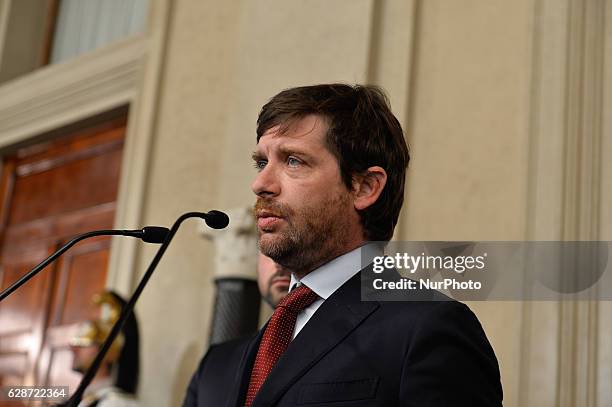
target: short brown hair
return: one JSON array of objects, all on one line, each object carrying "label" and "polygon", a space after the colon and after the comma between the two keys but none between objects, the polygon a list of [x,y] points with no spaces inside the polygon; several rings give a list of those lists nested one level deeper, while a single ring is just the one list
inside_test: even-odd
[{"label": "short brown hair", "polygon": [[267,130],[277,125],[286,126],[310,114],[320,115],[327,120],[329,127],[326,137],[327,146],[338,161],[342,179],[348,190],[352,189],[353,176],[365,172],[370,166],[379,166],[385,169],[387,176],[387,182],[381,194],[375,203],[359,213],[364,230],[366,239],[372,241],[387,241],[391,239],[403,203],[405,176],[410,157],[408,149],[400,123],[391,111],[388,99],[383,90],[377,87],[367,85],[323,84],[288,89],[279,93],[263,106],[257,121],[257,142]]}]

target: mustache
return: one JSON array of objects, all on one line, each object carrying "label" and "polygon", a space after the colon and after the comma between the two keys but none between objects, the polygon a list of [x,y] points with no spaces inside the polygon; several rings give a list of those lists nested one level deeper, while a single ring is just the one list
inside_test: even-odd
[{"label": "mustache", "polygon": [[257,213],[261,211],[265,211],[270,212],[281,217],[286,217],[294,212],[287,206],[287,205],[267,199],[263,198],[258,198],[256,202],[253,207],[253,216],[257,218]]}]

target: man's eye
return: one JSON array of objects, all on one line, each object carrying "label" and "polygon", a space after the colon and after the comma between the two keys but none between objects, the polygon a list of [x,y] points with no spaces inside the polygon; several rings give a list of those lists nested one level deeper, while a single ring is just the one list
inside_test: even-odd
[{"label": "man's eye", "polygon": [[302,162],[298,159],[294,157],[291,156],[287,158],[287,164],[291,167],[296,167],[300,165],[301,163]]},{"label": "man's eye", "polygon": [[264,169],[267,163],[267,161],[265,160],[258,160],[254,162],[254,168],[260,171]]}]

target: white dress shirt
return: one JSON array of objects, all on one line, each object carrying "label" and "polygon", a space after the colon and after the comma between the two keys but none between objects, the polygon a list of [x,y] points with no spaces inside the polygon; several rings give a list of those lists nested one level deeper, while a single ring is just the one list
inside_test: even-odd
[{"label": "white dress shirt", "polygon": [[363,268],[370,263],[375,256],[382,255],[382,251],[376,245],[365,245],[359,247],[336,258],[314,270],[299,280],[292,272],[290,286],[290,291],[302,284],[304,284],[320,297],[309,306],[300,312],[297,317],[292,339],[294,339],[325,300],[346,282]]}]

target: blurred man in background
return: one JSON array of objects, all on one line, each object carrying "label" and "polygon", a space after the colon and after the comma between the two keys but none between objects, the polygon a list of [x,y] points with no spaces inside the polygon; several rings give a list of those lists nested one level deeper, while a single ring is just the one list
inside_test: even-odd
[{"label": "blurred man in background", "polygon": [[289,271],[273,261],[272,259],[259,252],[258,263],[258,285],[262,298],[268,305],[274,309],[281,299],[285,297],[289,289],[290,280],[291,276]]}]

